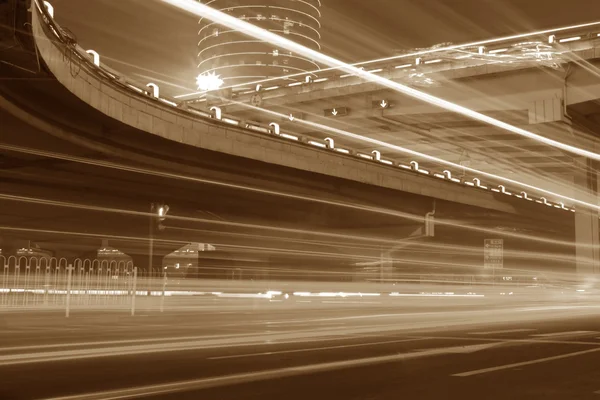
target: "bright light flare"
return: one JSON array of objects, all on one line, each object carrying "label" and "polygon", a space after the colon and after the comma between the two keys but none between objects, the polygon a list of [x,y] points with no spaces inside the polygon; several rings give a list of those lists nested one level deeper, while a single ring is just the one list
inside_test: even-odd
[{"label": "bright light flare", "polygon": [[218,90],[223,85],[224,81],[220,77],[213,72],[210,73],[198,75],[196,79],[196,83],[199,90],[208,91],[214,90]]}]

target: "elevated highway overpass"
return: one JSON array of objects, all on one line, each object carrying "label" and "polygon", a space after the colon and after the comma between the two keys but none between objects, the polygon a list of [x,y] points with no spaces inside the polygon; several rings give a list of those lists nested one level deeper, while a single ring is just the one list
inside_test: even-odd
[{"label": "elevated highway overpass", "polygon": [[[481,54],[469,47],[446,51],[432,50],[428,54],[393,60],[397,67],[383,65],[372,70],[389,80],[410,84],[409,75],[419,75],[430,83],[411,82],[428,93],[484,114],[563,142],[584,147],[597,146],[597,133],[600,120],[598,70],[600,55],[600,25],[585,28],[587,33],[570,32],[571,36],[580,40],[562,43],[545,44],[549,35],[531,38],[530,51],[545,59],[532,58],[523,60],[516,56],[503,59],[498,51],[511,49],[511,43],[499,43]],[[565,174],[565,164],[573,164],[573,158],[556,149],[441,109],[359,78],[337,73],[302,85],[263,86],[260,91],[241,93],[233,97],[235,104],[223,98],[222,105],[227,112],[242,118],[267,120],[270,116],[261,116],[256,108],[248,108],[248,104],[260,102],[260,107],[286,115],[293,113],[304,120],[359,132],[363,135],[430,155],[458,162],[463,154],[468,150],[472,166],[493,172],[507,172],[507,166],[500,161],[508,159],[515,165],[531,171]],[[311,128],[285,120],[284,126],[306,133],[319,134]],[[343,116],[330,115],[333,109],[344,110]],[[380,147],[380,151],[389,153],[389,149]],[[490,163],[490,156],[499,162]],[[415,58],[421,60],[419,65],[415,65]]]},{"label": "elevated highway overpass", "polygon": [[[343,154],[311,144],[307,138],[290,139],[273,133],[256,131],[269,126],[240,126],[217,115],[184,108],[168,99],[159,99],[149,88],[127,81],[112,70],[98,66],[74,44],[65,43],[60,28],[53,23],[50,15],[33,4],[32,22],[39,58],[40,70],[25,71],[21,68],[3,66],[3,72],[9,79],[2,86],[3,119],[9,132],[21,132],[3,138],[3,193],[113,208],[107,215],[69,207],[68,217],[54,216],[55,205],[8,201],[5,197],[4,231],[17,238],[37,237],[58,249],[73,251],[73,235],[67,240],[56,240],[57,232],[80,232],[78,246],[89,249],[103,237],[113,236],[115,241],[143,259],[144,249],[130,243],[147,235],[145,215],[133,215],[114,209],[119,208],[144,212],[150,202],[160,200],[177,206],[177,214],[205,220],[213,228],[197,229],[198,221],[180,220],[161,234],[164,251],[194,240],[247,248],[279,238],[256,237],[257,229],[237,226],[227,236],[214,220],[270,224],[304,230],[291,239],[305,239],[308,232],[321,231],[336,234],[375,237],[386,240],[401,239],[423,224],[422,217],[432,209],[433,199],[437,199],[437,218],[480,226],[530,233],[560,240],[572,239],[574,229],[572,213],[567,210],[431,176],[349,154]],[[480,244],[483,233],[457,235],[457,229],[448,226],[439,228],[435,235],[450,241]],[[286,244],[286,250],[313,250],[322,244],[310,244],[297,240],[295,245]],[[373,257],[381,251],[379,245],[357,255]],[[124,165],[130,170],[125,172],[116,167],[100,167],[97,162]],[[418,216],[411,219],[390,215],[390,211]],[[24,147],[42,149],[34,154],[22,153]],[[339,203],[358,205],[363,209],[341,207]],[[253,187],[259,191],[240,190],[239,186]],[[282,197],[272,192],[290,193],[295,196]],[[219,217],[196,217],[198,212]],[[155,171],[168,171],[170,175],[155,175]],[[132,167],[147,171],[143,173],[131,172]],[[548,245],[538,245],[539,250],[548,251]],[[24,55],[16,53],[14,65]],[[373,209],[389,210],[374,214]],[[36,51],[28,54],[35,61]],[[308,201],[297,196],[322,201]]]}]

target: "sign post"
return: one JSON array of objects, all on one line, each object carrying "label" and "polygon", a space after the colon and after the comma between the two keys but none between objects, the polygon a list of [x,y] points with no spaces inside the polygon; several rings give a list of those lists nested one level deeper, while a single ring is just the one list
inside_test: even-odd
[{"label": "sign post", "polygon": [[493,279],[495,281],[495,269],[503,269],[503,239],[484,239],[484,269],[492,269]]}]

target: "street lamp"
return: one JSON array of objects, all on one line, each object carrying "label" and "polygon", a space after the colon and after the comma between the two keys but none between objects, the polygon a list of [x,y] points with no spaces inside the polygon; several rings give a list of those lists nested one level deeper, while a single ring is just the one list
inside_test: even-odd
[{"label": "street lamp", "polygon": [[151,207],[150,211],[151,213],[149,221],[149,257],[148,272],[151,273],[153,265],[153,254],[154,232],[155,224],[157,224],[159,230],[163,230],[164,226],[160,223],[164,221],[169,210],[169,206],[164,204],[155,203],[151,203]]},{"label": "street lamp", "polygon": [[160,207],[159,205],[157,212],[159,217],[163,217],[158,219],[161,221],[165,219],[164,218],[168,212],[169,208],[168,206],[162,205]]}]

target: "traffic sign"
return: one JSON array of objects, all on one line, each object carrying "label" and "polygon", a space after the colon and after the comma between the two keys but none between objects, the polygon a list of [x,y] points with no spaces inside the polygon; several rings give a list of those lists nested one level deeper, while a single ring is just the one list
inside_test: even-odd
[{"label": "traffic sign", "polygon": [[348,115],[348,111],[347,107],[338,107],[330,109],[325,109],[324,112],[324,116],[329,117],[339,117]]},{"label": "traffic sign", "polygon": [[494,269],[503,268],[503,239],[484,239],[484,268],[489,269]]},{"label": "traffic sign", "polygon": [[295,112],[293,113],[289,113],[284,116],[282,116],[282,121],[285,122],[294,122],[298,120],[304,120],[304,115],[303,113]]},{"label": "traffic sign", "polygon": [[391,105],[390,101],[385,99],[381,99],[383,100],[377,100],[372,102],[372,104],[373,108],[377,108],[384,109],[389,108]]}]

